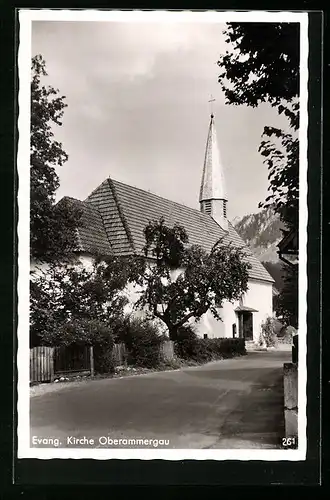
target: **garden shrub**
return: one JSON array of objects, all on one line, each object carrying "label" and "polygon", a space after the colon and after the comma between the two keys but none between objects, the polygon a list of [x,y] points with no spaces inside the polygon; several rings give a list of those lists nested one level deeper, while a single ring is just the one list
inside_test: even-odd
[{"label": "garden shrub", "polygon": [[285,328],[285,331],[283,337],[283,343],[292,344],[293,342],[293,338],[296,334],[297,336],[297,331],[293,326],[289,326]]},{"label": "garden shrub", "polygon": [[284,326],[282,322],[280,321],[275,317],[272,318],[273,323],[274,331],[278,339],[280,337],[284,334]]},{"label": "garden shrub", "polygon": [[177,356],[186,360],[192,360],[201,363],[217,359],[231,358],[238,355],[242,355],[246,354],[244,339],[222,338],[203,339],[198,337],[194,331],[189,325],[181,328],[178,333],[178,339],[175,344],[175,351]]},{"label": "garden shrub", "polygon": [[106,343],[99,343],[93,346],[94,358],[94,366],[95,372],[102,374],[105,373],[113,373],[115,368],[113,358],[113,342],[108,342]]},{"label": "garden shrub", "polygon": [[129,330],[130,322],[130,316],[128,315],[124,315],[126,316],[117,317],[113,323],[112,321],[112,326],[114,342],[119,344],[120,343],[125,343],[125,339],[127,331]]},{"label": "garden shrub", "polygon": [[97,325],[98,323],[94,324],[95,331],[93,337],[93,343],[94,365],[95,372],[102,374],[103,373],[110,373],[114,371],[114,366],[112,352],[113,351],[114,341],[112,331],[110,327],[106,325],[101,324]]},{"label": "garden shrub", "polygon": [[201,362],[206,361],[204,362],[210,361],[217,358],[215,350],[215,345],[213,341],[215,339],[210,339],[206,338],[206,339],[199,338],[198,341],[199,347],[198,351],[199,359]]},{"label": "garden shrub", "polygon": [[174,346],[176,356],[182,359],[188,360],[189,359],[196,359],[198,355],[199,347],[199,339],[191,326],[187,325],[188,326],[183,326],[178,329],[177,335],[177,339],[175,342],[175,348]]},{"label": "garden shrub", "polygon": [[90,320],[87,318],[74,318],[70,321],[62,324],[56,331],[56,346],[65,347],[68,352],[76,346],[93,346],[94,366],[95,372],[100,373],[108,373],[113,371],[112,352],[114,341],[112,331],[109,325],[101,321],[95,320]]},{"label": "garden shrub", "polygon": [[246,353],[245,343],[245,339],[241,338],[231,339],[233,338],[222,338],[224,339],[220,339],[220,346],[221,352],[223,357],[229,358],[238,355],[245,355]]},{"label": "garden shrub", "polygon": [[159,335],[157,327],[149,321],[137,318],[125,318],[125,320],[117,334],[118,341],[124,342],[128,355],[127,360],[129,364],[149,368],[155,367],[159,364],[160,352],[160,346],[163,340],[163,337]]},{"label": "garden shrub", "polygon": [[265,344],[267,348],[268,347],[274,347],[277,345],[278,341],[275,329],[273,317],[267,317],[265,321],[261,324],[260,343],[261,344]]}]

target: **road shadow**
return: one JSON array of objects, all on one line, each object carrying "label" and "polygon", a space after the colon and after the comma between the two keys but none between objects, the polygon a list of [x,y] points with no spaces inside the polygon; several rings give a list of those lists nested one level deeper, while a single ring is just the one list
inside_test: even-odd
[{"label": "road shadow", "polygon": [[227,417],[219,429],[220,438],[218,444],[222,448],[221,442],[230,440],[235,441],[243,445],[249,443],[249,448],[280,448],[281,438],[285,436],[284,415],[284,406],[283,377],[279,376],[275,382],[270,386],[261,382],[248,394],[243,394],[240,406],[234,409]]}]

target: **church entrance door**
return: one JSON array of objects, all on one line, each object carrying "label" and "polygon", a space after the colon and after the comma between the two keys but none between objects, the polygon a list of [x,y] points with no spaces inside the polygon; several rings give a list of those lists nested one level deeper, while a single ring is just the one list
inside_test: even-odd
[{"label": "church entrance door", "polygon": [[241,338],[245,338],[245,340],[253,340],[253,317],[252,312],[244,312],[246,311],[239,313],[239,335]]}]

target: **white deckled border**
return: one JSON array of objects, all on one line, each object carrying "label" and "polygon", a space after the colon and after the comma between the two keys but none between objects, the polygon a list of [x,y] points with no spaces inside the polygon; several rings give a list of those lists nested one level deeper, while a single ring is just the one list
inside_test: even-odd
[{"label": "white deckled border", "polygon": [[[231,460],[296,461],[305,460],[307,447],[306,436],[306,391],[307,373],[306,369],[307,301],[307,184],[308,66],[308,14],[304,12],[279,12],[255,11],[243,12],[227,11],[223,12],[213,11],[196,12],[190,11],[112,11],[90,10],[31,10],[23,9],[19,11],[20,41],[18,56],[19,76],[19,111],[18,122],[19,138],[17,164],[18,172],[18,204],[19,208],[18,229],[18,349],[17,357],[18,377],[18,432],[18,458],[33,458],[46,459],[59,458],[70,459],[90,458],[98,460],[115,459],[134,459],[151,460],[155,459],[174,460]],[[29,383],[29,283],[30,261],[29,255],[30,167],[30,94],[31,34],[33,21],[78,21],[121,22],[195,22],[204,23],[247,22],[300,22],[300,164],[299,257],[299,366],[298,397],[299,401],[298,422],[299,446],[297,450],[254,450],[234,449],[229,450],[189,449],[185,450],[151,449],[94,449],[30,448]]]},{"label": "white deckled border", "polygon": [[18,293],[18,321],[17,336],[18,340],[17,361],[18,385],[17,390],[18,396],[17,407],[18,420],[17,424],[18,457],[24,457],[30,446],[29,379],[29,294],[30,272],[30,104],[31,64],[31,22],[20,14],[19,19],[20,23],[18,60],[19,76],[18,111],[18,127],[19,135],[17,161],[18,177]]},{"label": "white deckled border", "polygon": [[253,11],[244,12],[232,11],[205,11],[201,12],[185,10],[183,11],[175,11],[157,10],[153,11],[131,10],[124,11],[118,10],[95,10],[91,9],[79,11],[80,10],[40,9],[31,10],[25,9],[20,9],[20,19],[28,21],[76,21],[93,22],[97,21],[102,22],[141,22],[145,23],[164,22],[183,22],[214,23],[237,22],[300,22],[307,17],[307,13],[287,12]]},{"label": "white deckled border", "polygon": [[307,234],[308,214],[307,197],[308,187],[307,180],[308,158],[308,16],[306,13],[301,20],[300,29],[300,117],[299,140],[299,278],[298,326],[299,332],[299,336],[298,361],[299,365],[298,374],[298,437],[299,447],[302,453],[306,456],[307,446]]},{"label": "white deckled border", "polygon": [[34,448],[24,449],[24,456],[20,458],[55,459],[59,458],[68,459],[80,459],[84,458],[88,459],[105,460],[113,459],[136,460],[168,460],[172,461],[193,460],[206,460],[223,461],[227,460],[258,461],[300,461],[305,459],[300,450],[266,450],[244,449],[224,449],[220,450],[200,449],[173,449],[169,450],[165,449],[84,449],[72,449],[54,448],[50,449]]}]

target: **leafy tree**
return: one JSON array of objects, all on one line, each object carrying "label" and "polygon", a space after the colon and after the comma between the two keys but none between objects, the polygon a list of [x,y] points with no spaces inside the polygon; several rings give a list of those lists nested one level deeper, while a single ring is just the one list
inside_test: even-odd
[{"label": "leafy tree", "polygon": [[[255,107],[265,102],[276,108],[279,114],[284,114],[288,120],[287,131],[267,124],[264,128],[263,135],[259,150],[268,169],[269,193],[264,202],[259,203],[260,208],[271,208],[280,215],[280,219],[288,229],[298,231],[299,187],[299,140],[298,136],[299,122],[299,36],[299,23],[228,23],[225,31],[226,41],[233,48],[220,57],[218,64],[222,70],[219,80],[228,104],[245,105]],[[296,275],[298,271],[287,269],[286,284],[278,299],[283,314],[295,324],[297,323],[297,300]]]},{"label": "leafy tree", "polygon": [[31,104],[31,131],[30,154],[30,186],[31,190],[30,205],[30,247],[31,257],[39,261],[50,261],[68,256],[75,247],[76,239],[76,229],[81,217],[81,211],[66,201],[55,205],[55,193],[59,186],[59,179],[56,169],[64,164],[68,158],[60,143],[54,139],[54,126],[61,126],[64,110],[67,106],[64,96],[59,95],[59,91],[50,86],[42,85],[42,79],[47,76],[46,65],[41,55],[37,55],[32,59]]},{"label": "leafy tree", "polygon": [[78,341],[88,343],[100,342],[100,337],[102,337],[123,313],[123,308],[128,300],[123,292],[129,278],[129,271],[120,258],[112,258],[104,262],[96,260],[89,269],[80,264],[59,264],[52,262],[46,271],[39,270],[33,274],[30,287],[30,342],[33,347],[39,343],[49,345],[70,344]]},{"label": "leafy tree", "polygon": [[299,127],[299,23],[228,23],[225,31],[226,41],[233,48],[220,57],[218,64],[222,70],[219,80],[228,104],[245,105],[255,107],[267,101],[272,107],[276,107],[279,114],[284,114],[288,119],[289,132],[267,125],[264,129],[264,139],[261,143],[259,150],[264,157],[269,171],[269,195],[260,207],[272,207],[281,216],[281,220],[289,227],[297,227],[299,187],[298,179],[299,171],[299,142],[296,133]]},{"label": "leafy tree", "polygon": [[259,203],[259,208],[264,208],[272,207],[280,216],[281,220],[288,229],[298,229],[299,199],[299,139],[291,133],[286,133],[282,130],[275,127],[264,127],[263,137],[271,138],[262,141],[259,147],[259,151],[265,158],[264,162],[268,167],[269,172],[268,176],[269,182],[269,194],[264,202]]},{"label": "leafy tree", "polygon": [[[224,32],[226,39],[226,43],[230,44],[232,49],[220,57],[218,64],[223,71],[219,76],[219,81],[228,103],[238,105],[244,104],[255,107],[264,102],[270,103],[273,107],[277,107],[279,113],[283,113],[290,119],[290,125],[294,128],[298,127],[297,113],[299,106],[297,100],[299,93],[299,23],[227,23],[227,28]],[[292,110],[289,104],[293,106]]]},{"label": "leafy tree", "polygon": [[298,266],[285,265],[285,272],[283,289],[279,295],[276,299],[276,312],[278,316],[282,318],[282,321],[287,325],[295,327],[293,328],[298,328]]},{"label": "leafy tree", "polygon": [[232,301],[240,298],[243,292],[247,291],[249,264],[243,260],[244,256],[241,250],[224,244],[221,240],[217,242],[209,253],[197,246],[187,247],[188,237],[184,227],[175,225],[171,228],[165,225],[163,218],[158,221],[150,222],[145,229],[144,233],[146,238],[145,253],[146,257],[154,257],[154,263],[143,270],[141,277],[142,291],[136,306],[146,308],[151,318],[157,317],[166,324],[171,339],[176,340],[178,336],[178,330],[191,318],[199,319],[205,313],[210,310],[214,317],[221,320],[218,309],[225,300]]}]

